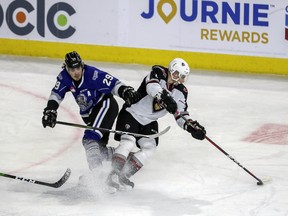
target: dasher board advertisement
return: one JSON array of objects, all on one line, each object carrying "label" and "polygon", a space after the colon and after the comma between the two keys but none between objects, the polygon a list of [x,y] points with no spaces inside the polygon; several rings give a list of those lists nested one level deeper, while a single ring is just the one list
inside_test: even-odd
[{"label": "dasher board advertisement", "polygon": [[172,50],[213,53],[288,58],[288,1],[278,0],[271,1],[265,0],[228,0],[128,0],[80,0],[32,0],[14,1],[0,0],[0,38],[6,38],[75,43],[110,46]]}]

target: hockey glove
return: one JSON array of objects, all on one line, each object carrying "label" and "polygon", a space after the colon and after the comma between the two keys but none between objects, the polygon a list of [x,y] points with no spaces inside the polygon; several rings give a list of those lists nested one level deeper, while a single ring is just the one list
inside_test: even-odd
[{"label": "hockey glove", "polygon": [[191,133],[192,137],[196,139],[201,140],[205,139],[206,131],[204,127],[200,125],[197,121],[188,120],[184,125],[184,129],[190,133]]},{"label": "hockey glove", "polygon": [[55,110],[49,110],[45,108],[43,113],[42,122],[43,127],[46,128],[46,126],[48,126],[52,128],[54,128],[56,124],[57,115],[57,111]]},{"label": "hockey glove", "polygon": [[128,106],[130,106],[135,103],[139,101],[141,98],[141,96],[139,92],[134,90],[134,88],[130,86],[126,86],[122,91],[121,95],[120,93],[121,98],[125,100],[125,104]]},{"label": "hockey glove", "polygon": [[169,113],[174,114],[177,110],[177,103],[175,101],[165,89],[164,88],[161,95],[161,99],[164,105],[164,106]]}]

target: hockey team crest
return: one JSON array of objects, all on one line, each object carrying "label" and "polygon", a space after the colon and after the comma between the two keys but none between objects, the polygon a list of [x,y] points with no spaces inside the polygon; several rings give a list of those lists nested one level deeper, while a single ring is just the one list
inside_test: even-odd
[{"label": "hockey team crest", "polygon": [[163,110],[165,108],[155,99],[154,98],[153,105],[153,111],[155,112]]},{"label": "hockey team crest", "polygon": [[87,102],[87,98],[84,94],[80,94],[79,96],[78,94],[77,100],[76,98],[77,103],[79,106],[81,111],[86,111],[93,103],[93,101]]}]

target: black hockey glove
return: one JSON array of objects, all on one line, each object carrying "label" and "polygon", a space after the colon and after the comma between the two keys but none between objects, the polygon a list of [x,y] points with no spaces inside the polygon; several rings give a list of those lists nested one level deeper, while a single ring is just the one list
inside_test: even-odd
[{"label": "black hockey glove", "polygon": [[177,103],[175,101],[165,89],[164,88],[161,95],[161,99],[164,105],[164,106],[169,113],[174,114],[177,110]]},{"label": "black hockey glove", "polygon": [[130,106],[135,103],[139,101],[141,98],[141,96],[139,92],[134,90],[134,88],[130,86],[125,86],[122,90],[118,89],[122,92],[118,95],[122,96],[120,97],[125,100],[125,104],[128,106]]},{"label": "black hockey glove", "polygon": [[201,140],[205,139],[206,131],[204,127],[200,125],[197,121],[188,120],[184,125],[184,129],[188,131],[190,134],[191,132],[192,137],[196,139]]},{"label": "black hockey glove", "polygon": [[57,111],[55,110],[49,110],[45,108],[43,113],[42,122],[43,127],[46,128],[46,126],[48,126],[52,128],[54,128],[56,124],[57,115]]}]

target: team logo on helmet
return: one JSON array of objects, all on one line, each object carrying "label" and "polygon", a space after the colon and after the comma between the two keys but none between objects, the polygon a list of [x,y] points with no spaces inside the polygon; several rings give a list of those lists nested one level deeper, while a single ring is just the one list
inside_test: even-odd
[{"label": "team logo on helmet", "polygon": [[65,55],[65,63],[68,68],[77,68],[81,66],[83,67],[83,63],[81,58],[79,54],[75,51],[68,53]]}]

